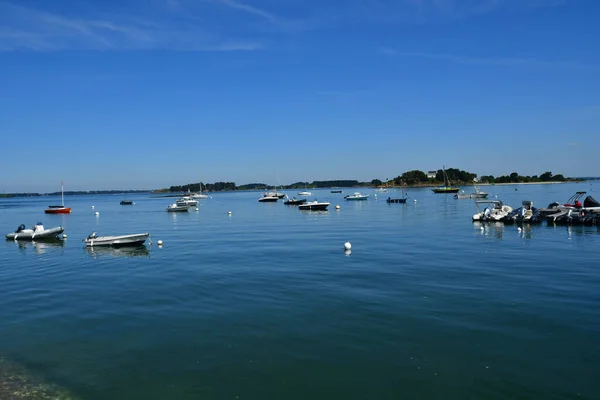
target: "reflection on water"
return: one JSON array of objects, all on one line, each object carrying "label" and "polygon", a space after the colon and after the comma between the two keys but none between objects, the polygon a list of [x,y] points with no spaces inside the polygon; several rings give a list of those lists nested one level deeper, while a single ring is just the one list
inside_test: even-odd
[{"label": "reflection on water", "polygon": [[106,256],[109,257],[150,257],[150,253],[148,249],[145,245],[140,246],[126,247],[86,247],[85,249],[87,254],[95,258]]},{"label": "reflection on water", "polygon": [[64,245],[64,241],[56,239],[55,240],[37,241],[15,241],[16,244],[20,251],[25,251],[28,249],[33,249],[36,253],[41,254],[57,249],[62,249]]},{"label": "reflection on water", "polygon": [[503,238],[505,226],[502,222],[486,222],[474,221],[473,224],[474,228],[479,230],[482,236],[491,237],[500,240]]}]

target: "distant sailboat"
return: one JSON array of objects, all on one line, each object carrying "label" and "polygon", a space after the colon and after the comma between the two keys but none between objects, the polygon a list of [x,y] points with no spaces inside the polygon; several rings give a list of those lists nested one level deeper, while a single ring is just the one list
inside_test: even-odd
[{"label": "distant sailboat", "polygon": [[61,205],[50,205],[46,210],[45,208],[45,213],[50,214],[66,214],[71,213],[71,208],[69,207],[65,207],[64,204],[64,181],[61,181]]},{"label": "distant sailboat", "polygon": [[199,182],[199,192],[197,193],[191,193],[190,192],[189,197],[196,199],[204,199],[208,198],[208,194],[204,193],[202,189],[202,182]]},{"label": "distant sailboat", "polygon": [[432,191],[435,193],[457,193],[459,190],[459,188],[452,187],[449,182],[447,175],[445,171],[444,165],[442,170],[443,172],[444,186],[440,187],[433,188]]}]

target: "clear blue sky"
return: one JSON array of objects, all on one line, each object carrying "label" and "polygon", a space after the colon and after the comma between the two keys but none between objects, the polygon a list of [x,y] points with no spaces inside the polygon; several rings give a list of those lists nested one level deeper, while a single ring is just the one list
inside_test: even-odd
[{"label": "clear blue sky", "polygon": [[392,178],[412,169],[458,168],[483,175],[561,173],[567,176],[600,175],[597,158],[600,139],[600,0],[62,0],[0,0],[0,191],[57,191],[63,179],[67,190],[120,189],[150,189],[201,181],[288,183],[307,180]]}]

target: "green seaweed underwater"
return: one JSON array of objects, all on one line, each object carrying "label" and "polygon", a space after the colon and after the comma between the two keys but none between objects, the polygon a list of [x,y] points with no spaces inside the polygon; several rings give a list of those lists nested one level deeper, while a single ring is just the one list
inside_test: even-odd
[{"label": "green seaweed underwater", "polygon": [[22,367],[5,359],[0,358],[0,400],[79,400],[71,394],[65,389],[53,384],[48,383],[30,374]]}]

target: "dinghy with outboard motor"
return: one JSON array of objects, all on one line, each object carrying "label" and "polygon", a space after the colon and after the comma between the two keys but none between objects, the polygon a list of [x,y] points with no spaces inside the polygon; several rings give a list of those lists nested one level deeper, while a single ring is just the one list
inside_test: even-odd
[{"label": "dinghy with outboard motor", "polygon": [[60,240],[59,235],[64,232],[64,228],[59,226],[53,228],[45,229],[42,223],[38,222],[32,229],[27,229],[24,224],[20,225],[15,232],[10,233],[6,235],[6,240],[26,240],[30,241],[37,240]]}]

